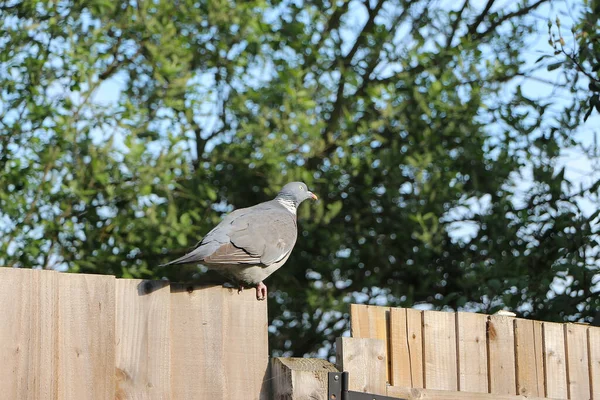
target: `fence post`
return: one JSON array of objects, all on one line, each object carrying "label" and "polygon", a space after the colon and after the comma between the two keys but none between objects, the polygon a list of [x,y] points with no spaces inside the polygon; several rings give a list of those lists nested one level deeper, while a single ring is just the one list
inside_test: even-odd
[{"label": "fence post", "polygon": [[327,385],[329,372],[337,372],[335,366],[326,360],[306,358],[273,358],[271,364],[272,388],[274,400],[327,400]]}]

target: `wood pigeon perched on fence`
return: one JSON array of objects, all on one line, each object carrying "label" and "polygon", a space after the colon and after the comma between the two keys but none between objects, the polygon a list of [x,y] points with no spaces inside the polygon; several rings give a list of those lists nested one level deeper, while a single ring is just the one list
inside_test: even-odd
[{"label": "wood pigeon perched on fence", "polygon": [[191,252],[162,266],[194,263],[204,265],[235,281],[242,290],[244,286],[255,287],[258,300],[265,300],[267,293],[267,288],[263,281],[285,263],[289,257],[297,239],[297,207],[306,199],[317,200],[317,196],[308,190],[307,185],[301,182],[292,182],[285,185],[274,199],[251,207],[235,210],[228,215],[199,242]]}]

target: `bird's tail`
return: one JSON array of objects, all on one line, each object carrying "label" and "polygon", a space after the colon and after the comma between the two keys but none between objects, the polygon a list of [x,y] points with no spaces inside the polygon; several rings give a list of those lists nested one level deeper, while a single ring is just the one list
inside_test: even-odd
[{"label": "bird's tail", "polygon": [[159,267],[164,267],[166,266],[177,265],[194,263],[198,263],[202,261],[202,257],[199,257],[199,254],[198,254],[194,251],[191,252],[181,257],[169,262],[159,265]]}]

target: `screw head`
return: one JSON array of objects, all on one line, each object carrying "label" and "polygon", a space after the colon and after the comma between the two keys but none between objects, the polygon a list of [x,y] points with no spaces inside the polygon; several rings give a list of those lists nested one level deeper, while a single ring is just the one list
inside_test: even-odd
[{"label": "screw head", "polygon": [[335,375],[334,378],[335,381],[338,381],[339,379],[339,375]]}]

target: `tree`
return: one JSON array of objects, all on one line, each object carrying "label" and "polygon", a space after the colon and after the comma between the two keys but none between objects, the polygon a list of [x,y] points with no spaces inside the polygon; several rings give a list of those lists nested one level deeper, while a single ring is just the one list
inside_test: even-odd
[{"label": "tree", "polygon": [[594,110],[600,112],[600,26],[599,22],[600,14],[600,3],[596,0],[586,0],[579,20],[575,21],[571,29],[573,35],[572,48],[567,45],[568,38],[563,35],[560,18],[556,17],[555,24],[550,20],[548,24],[549,32],[549,42],[554,49],[554,55],[560,55],[565,57],[549,65],[547,69],[552,70],[564,65],[567,79],[576,88],[581,75],[588,83],[589,94],[587,98],[587,110],[584,117],[584,121],[588,119]]},{"label": "tree", "polygon": [[[299,212],[300,240],[285,267],[270,279],[271,346],[276,354],[304,354],[326,347],[347,328],[347,303],[353,301],[409,306],[422,302],[433,307],[493,312],[504,306],[529,316],[553,320],[590,320],[597,306],[597,214],[587,216],[577,204],[582,195],[598,203],[598,182],[574,191],[557,161],[562,150],[576,144],[573,135],[583,114],[576,104],[565,106],[550,99],[532,99],[516,82],[533,74],[523,56],[537,23],[529,15],[547,1],[523,1],[501,8],[492,0],[479,8],[467,0],[450,10],[430,0],[312,1],[219,1],[135,2],[0,2],[8,35],[0,47],[3,137],[0,146],[3,192],[0,196],[4,234],[0,241],[0,263],[24,267],[68,267],[71,271],[105,273],[126,277],[190,279],[195,268],[157,268],[158,263],[177,256],[217,222],[224,212],[271,198],[285,181],[303,180],[324,200]],[[521,176],[531,170],[530,187],[524,190]],[[469,225],[472,235],[456,235],[453,230]],[[113,89],[112,99],[98,98]]]}]

